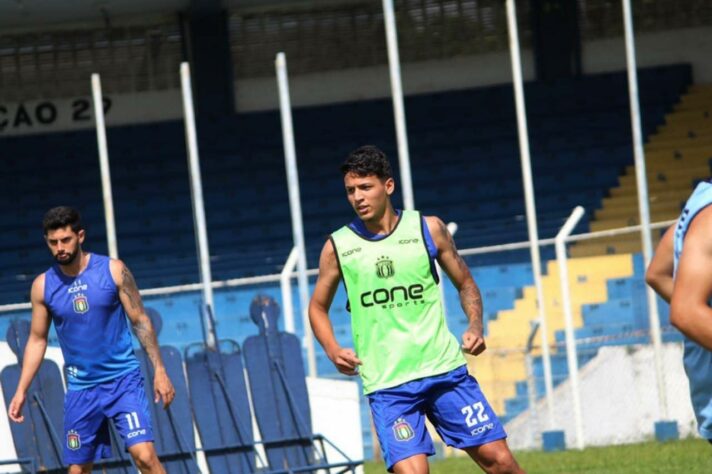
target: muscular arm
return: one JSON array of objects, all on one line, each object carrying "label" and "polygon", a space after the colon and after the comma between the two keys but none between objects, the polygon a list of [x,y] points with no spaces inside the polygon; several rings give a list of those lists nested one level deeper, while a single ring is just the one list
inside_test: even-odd
[{"label": "muscular arm", "polygon": [[349,375],[358,375],[357,366],[362,364],[352,349],[342,348],[336,340],[328,314],[331,305],[340,280],[340,274],[334,248],[331,241],[327,241],[324,246],[320,257],[318,278],[309,306],[309,317],[313,333],[329,358],[340,372]]},{"label": "muscular arm", "polygon": [[674,269],[673,242],[675,229],[676,225],[672,225],[665,233],[659,243],[654,255],[646,272],[645,279],[647,284],[653,288],[659,295],[669,303],[671,299],[673,291],[673,273]]},{"label": "muscular arm", "polygon": [[482,320],[483,308],[481,295],[478,287],[475,282],[467,265],[458,252],[453,238],[446,226],[439,218],[431,216],[426,218],[426,222],[434,243],[438,251],[437,260],[458,291],[462,308],[469,320],[469,326],[462,336],[464,350],[473,355],[477,355],[484,351],[486,347],[483,336],[483,324]]},{"label": "muscular arm", "polygon": [[31,291],[32,318],[30,332],[23,358],[21,375],[17,386],[16,393],[11,402],[8,412],[10,419],[16,422],[21,422],[25,419],[21,414],[27,391],[43,360],[47,345],[47,337],[51,321],[50,316],[44,301],[44,291],[45,277],[43,273],[34,280]]},{"label": "muscular arm", "polygon": [[142,345],[153,365],[155,373],[154,381],[155,401],[157,402],[159,398],[163,398],[164,405],[168,406],[172,400],[175,392],[165,370],[155,332],[150,320],[145,312],[141,297],[134,278],[127,266],[120,260],[111,260],[110,269],[115,282],[121,303],[132,325],[134,332]]},{"label": "muscular arm", "polygon": [[690,226],[685,237],[684,246],[679,262],[671,299],[671,323],[688,337],[707,349],[712,351],[712,308],[708,305],[712,294],[712,240],[710,236],[712,232],[712,208],[708,207],[697,215]]}]

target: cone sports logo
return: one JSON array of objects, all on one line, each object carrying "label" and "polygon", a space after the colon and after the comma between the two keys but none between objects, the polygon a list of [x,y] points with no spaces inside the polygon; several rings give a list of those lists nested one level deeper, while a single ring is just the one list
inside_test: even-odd
[{"label": "cone sports logo", "polygon": [[414,432],[410,424],[403,418],[398,418],[393,426],[394,437],[395,437],[397,441],[408,441],[414,437]]},{"label": "cone sports logo", "polygon": [[71,430],[67,432],[67,447],[71,450],[78,450],[81,446],[80,436],[76,430]]}]

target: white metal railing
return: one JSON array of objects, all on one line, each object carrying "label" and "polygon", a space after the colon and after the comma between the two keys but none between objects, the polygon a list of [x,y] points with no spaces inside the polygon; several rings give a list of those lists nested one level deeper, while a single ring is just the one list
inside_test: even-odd
[{"label": "white metal railing", "polygon": [[531,165],[530,147],[523,78],[515,0],[506,0],[506,7],[511,65],[517,125],[517,129],[526,215],[530,254],[534,284],[537,297],[537,315],[541,329],[540,334],[542,340],[543,362],[547,407],[547,421],[551,429],[554,422],[553,386],[550,354],[549,352],[546,307],[542,303],[544,296],[541,274],[541,259],[537,242],[539,241],[538,228],[538,219],[536,209],[533,176]]},{"label": "white metal railing", "polygon": [[113,204],[113,198],[107,141],[104,111],[104,103],[100,75],[96,73],[91,75],[91,85],[97,138],[97,142],[101,175],[102,191],[107,237],[107,244],[110,258],[118,258],[118,252],[114,209]]},{"label": "white metal railing", "polygon": [[291,274],[294,272],[298,262],[298,247],[294,246],[290,252],[280,275],[280,286],[282,298],[282,308],[285,321],[285,330],[288,332],[295,333],[295,317],[293,305],[291,286]]},{"label": "white metal railing", "polygon": [[585,213],[583,206],[577,206],[560,230],[555,238],[556,258],[558,262],[561,293],[561,302],[563,309],[565,324],[565,333],[567,360],[571,384],[576,438],[576,447],[580,450],[584,448],[583,424],[582,420],[581,403],[578,374],[578,363],[572,312],[566,249],[566,240]]},{"label": "white metal railing", "polygon": [[[183,102],[184,121],[190,182],[192,210],[196,237],[196,247],[203,292],[203,304],[214,310],[214,301],[212,287],[212,272],[210,263],[209,246],[202,182],[193,97],[192,83],[190,66],[186,61],[180,64],[181,89]],[[205,328],[206,342],[209,347],[214,348],[216,344],[213,322],[210,317],[206,317],[202,323]]]},{"label": "white metal railing", "polygon": [[307,267],[305,243],[296,152],[289,88],[287,64],[285,53],[281,52],[276,55],[275,64],[279,96],[280,112],[288,189],[290,213],[294,246],[297,248],[297,265],[300,306],[303,324],[303,344],[307,351],[308,373],[309,377],[316,377],[316,362],[314,344],[314,339],[309,321],[308,308],[308,282],[306,274]]},{"label": "white metal railing", "polygon": [[[269,274],[257,276],[236,278],[211,282],[211,288],[216,289],[232,288],[257,284],[281,282],[282,274]],[[566,238],[567,243],[576,242],[631,233],[640,230],[640,225],[572,235]],[[522,249],[526,249],[531,244],[528,241],[464,249],[458,251],[461,256],[469,256],[488,253]],[[193,283],[141,290],[140,294],[144,296],[154,296],[174,294],[186,292],[195,292],[203,290],[203,285],[199,283]],[[31,309],[30,303],[15,303],[11,304],[0,305],[0,313]],[[676,220],[668,220],[650,224],[652,229],[666,228],[676,222]],[[539,240],[539,246],[555,245],[555,238]],[[318,269],[307,269],[307,276],[312,277],[318,275]],[[290,272],[289,278],[297,278],[297,272]]]}]

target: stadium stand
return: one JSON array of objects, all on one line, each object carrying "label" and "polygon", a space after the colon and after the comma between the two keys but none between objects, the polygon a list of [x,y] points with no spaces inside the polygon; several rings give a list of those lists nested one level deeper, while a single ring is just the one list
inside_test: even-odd
[{"label": "stadium stand", "polygon": [[[646,166],[651,218],[653,222],[674,219],[678,217],[682,205],[689,195],[696,181],[710,176],[710,161],[712,157],[712,142],[708,136],[712,126],[710,115],[712,108],[712,87],[708,85],[692,85],[672,111],[665,116],[665,122],[649,137],[645,147]],[[591,230],[601,230],[638,224],[637,191],[634,166],[628,166],[617,187],[611,189],[608,197],[603,199],[601,208],[596,211],[595,218],[591,223]],[[639,236],[633,233],[574,245],[571,250],[572,256],[598,255],[608,253],[639,252],[641,248]]]},{"label": "stadium stand", "polygon": [[[676,220],[693,186],[701,179],[709,177],[712,154],[709,133],[712,122],[709,115],[712,107],[712,87],[699,85],[691,87],[648,140],[645,147],[647,175],[649,184],[651,221]],[[576,320],[575,336],[578,341],[580,363],[590,360],[601,346],[647,343],[649,335],[648,306],[644,281],[644,266],[639,252],[641,245],[638,232],[572,244],[570,252],[573,257],[598,256],[608,254],[622,255],[633,253],[635,274],[621,278],[607,277],[607,296],[600,303],[573,302],[574,313],[583,317]],[[628,165],[619,180],[619,185],[611,189],[590,223],[591,231],[603,230],[639,224],[635,167]],[[510,366],[515,364],[520,366],[524,363],[522,354],[497,357],[497,364],[507,368],[490,374],[500,387],[494,393],[508,390],[511,395],[503,402],[495,398],[492,403],[499,404],[505,419],[513,417],[528,407],[526,374],[512,386],[502,389],[502,373],[510,373],[513,378],[522,376],[524,370],[512,370]],[[555,341],[564,354],[553,354],[552,371],[556,383],[568,378],[568,368],[565,357],[564,332],[554,321]],[[661,327],[669,329],[669,306],[658,298]],[[663,334],[664,341],[678,341],[681,337],[677,332],[669,330]],[[544,374],[540,357],[534,362],[535,374]],[[520,320],[519,330],[523,334],[529,328]],[[490,336],[489,344],[497,348],[497,341]],[[543,386],[539,384],[536,391],[540,396],[543,392]],[[654,233],[656,243],[662,233]],[[510,336],[517,333],[510,329],[506,334]],[[497,325],[490,324],[490,330]]]},{"label": "stadium stand", "polygon": [[[462,248],[527,240],[511,86],[507,85],[406,97],[416,204],[424,212],[458,223],[457,243]],[[540,238],[553,237],[574,205],[583,205],[594,219],[583,218],[576,232],[599,228],[633,206],[629,199],[612,212],[609,204],[618,194],[635,195],[634,182],[618,176],[630,171],[632,156],[625,75],[622,71],[548,83],[530,83],[526,86]],[[279,272],[292,244],[278,115],[274,112],[243,113],[220,122],[199,123],[203,180],[214,280]],[[182,122],[165,122],[108,129],[120,256],[130,265],[141,288],[197,282],[198,276]],[[22,137],[0,137],[15,179],[6,184],[0,206],[7,218],[2,225],[0,244],[6,263],[0,274],[0,303],[26,301],[32,277],[46,268],[49,261],[38,227],[42,214],[50,204],[71,204],[81,209],[89,231],[88,250],[106,252],[100,184],[93,130]],[[379,144],[396,160],[391,105],[386,99],[345,104],[302,108],[294,111],[309,267],[314,267],[326,234],[348,221],[351,214],[343,194],[337,168],[348,151],[363,143]],[[531,299],[531,273],[528,250],[467,257],[484,295],[490,354],[474,370],[505,421],[525,407],[526,379],[523,354],[504,356],[496,351],[499,331],[511,331],[526,339],[532,306],[520,326],[506,326],[504,315]],[[639,77],[645,135],[654,132],[691,84],[691,67],[685,64],[642,69]],[[194,342],[202,330],[197,316],[201,301],[195,294],[176,294],[148,300],[169,318],[164,329],[164,341],[181,349]],[[221,334],[240,343],[254,330],[245,309],[255,290],[216,291],[216,315]],[[349,343],[350,331],[342,289],[334,303],[334,330],[345,345]],[[671,173],[669,181],[688,194],[691,185],[684,170]],[[319,350],[316,361],[320,376],[337,376],[330,362]],[[556,383],[566,377],[565,352],[553,356]],[[623,301],[607,303],[602,289],[597,297],[578,302],[626,307]],[[461,333],[467,323],[461,315],[447,321],[454,334]],[[600,284],[628,273],[603,273],[589,276]],[[366,453],[370,448],[367,409],[362,411]],[[449,288],[446,305],[459,308],[456,294]],[[553,248],[543,248],[543,259],[553,259]],[[572,249],[572,256],[578,256],[587,247],[581,244]],[[583,306],[583,317],[602,311]],[[501,387],[486,388],[496,374]],[[0,330],[8,324],[10,317],[0,318]],[[550,341],[561,326],[552,325]],[[686,113],[707,116],[694,109]],[[649,176],[658,176],[650,164]],[[297,332],[301,334],[301,321],[296,321]],[[690,166],[698,174],[703,166]],[[540,360],[534,368],[541,376]]]},{"label": "stadium stand", "polygon": [[[506,400],[517,396],[517,382],[526,381],[527,376],[524,358],[524,351],[531,327],[529,323],[538,317],[536,306],[536,294],[534,286],[526,286],[523,292],[523,297],[515,302],[514,309],[500,311],[496,320],[488,323],[488,351],[469,361],[471,369],[482,386],[496,412],[504,415],[505,421],[511,412],[505,408]],[[612,278],[628,277],[633,274],[632,256],[628,255],[613,255],[569,260],[569,279],[574,322],[576,328],[582,325],[581,307],[584,303],[606,302],[606,280]],[[564,325],[563,313],[559,296],[560,285],[558,267],[555,261],[548,262],[547,275],[542,278],[549,340],[553,342],[557,331],[563,330]],[[565,352],[561,355],[554,353],[552,359],[552,374],[558,377],[557,383],[566,376],[566,361]],[[535,349],[534,356],[540,355],[539,351]],[[544,393],[543,389],[537,393]]]},{"label": "stadium stand", "polygon": [[[461,248],[526,239],[526,232],[511,89],[509,85],[413,96],[406,99],[410,129],[415,196],[419,209],[459,223],[458,243]],[[278,116],[275,112],[244,113],[218,123],[199,124],[203,177],[214,277],[218,279],[278,272],[292,244]],[[552,236],[573,206],[580,203],[590,211],[598,207],[624,167],[632,163],[624,73],[609,73],[547,83],[534,82],[527,85],[540,233],[544,237]],[[182,125],[176,121],[108,129],[120,256],[129,264],[142,288],[194,282],[198,280]],[[99,173],[93,131],[79,131],[27,137],[1,137],[0,141],[15,179],[5,185],[2,209],[6,217],[0,244],[7,263],[2,271],[0,302],[11,303],[27,300],[30,278],[48,265],[37,223],[49,204],[69,203],[82,209],[90,235],[90,249],[105,252]],[[390,104],[385,99],[346,104],[303,108],[294,111],[306,236],[311,267],[315,264],[324,236],[347,220],[350,215],[338,176],[338,165],[349,150],[365,142],[380,144],[395,158]],[[640,83],[645,129],[653,131],[692,80],[689,65],[677,65],[640,70]],[[526,260],[527,252],[472,258],[473,265]],[[584,219],[577,230],[589,228]]]}]

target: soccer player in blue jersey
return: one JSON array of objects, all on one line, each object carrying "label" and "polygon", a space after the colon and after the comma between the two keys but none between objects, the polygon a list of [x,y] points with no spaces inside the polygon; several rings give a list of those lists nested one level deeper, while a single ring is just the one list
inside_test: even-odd
[{"label": "soccer player in blue jersey", "polygon": [[669,228],[661,240],[646,273],[646,281],[659,295],[671,304],[670,313],[670,322],[685,335],[683,364],[689,380],[691,397],[700,435],[712,442],[712,308],[710,304],[712,297],[712,181],[700,182],[687,202],[676,224]]},{"label": "soccer player in blue jersey", "polygon": [[113,421],[141,473],[165,473],[154,449],[152,427],[142,375],[134,354],[126,316],[131,321],[134,331],[155,367],[154,402],[162,400],[165,408],[173,401],[175,391],[163,365],[155,333],[144,308],[133,275],[122,261],[82,250],[85,235],[78,211],[68,207],[57,207],[48,211],[43,220],[44,236],[56,264],[34,280],[31,291],[32,315],[31,330],[25,352],[21,376],[9,409],[9,418],[15,422],[23,422],[22,408],[26,400],[26,393],[44,357],[50,323],[54,322],[65,363],[68,388],[65,398],[64,431],[64,462],[69,465],[69,474],[90,473],[94,462],[111,457],[109,421]]}]

